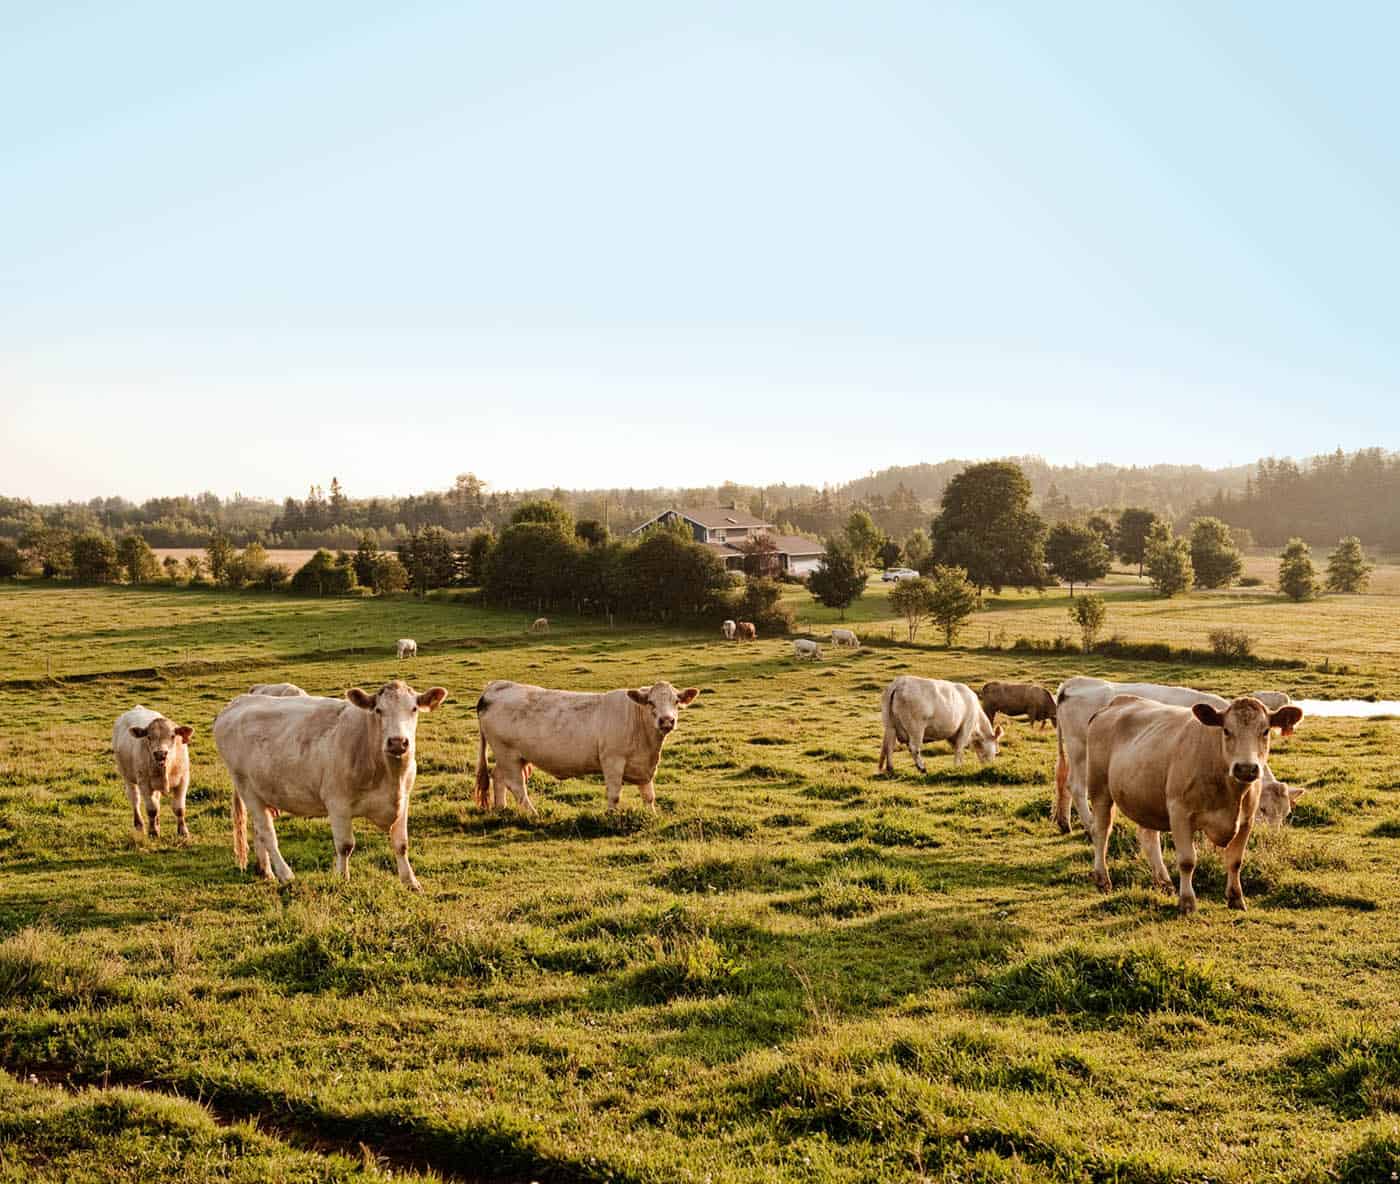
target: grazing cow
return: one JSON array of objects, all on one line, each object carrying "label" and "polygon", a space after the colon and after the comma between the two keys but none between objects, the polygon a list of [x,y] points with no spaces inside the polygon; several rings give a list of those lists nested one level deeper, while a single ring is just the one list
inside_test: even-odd
[{"label": "grazing cow", "polygon": [[1160,831],[1171,830],[1176,850],[1179,876],[1178,906],[1186,914],[1197,907],[1192,881],[1196,861],[1195,832],[1199,830],[1225,851],[1227,902],[1232,909],[1246,909],[1239,874],[1259,803],[1272,728],[1292,731],[1304,713],[1292,704],[1270,713],[1255,697],[1238,697],[1222,711],[1203,701],[1189,707],[1164,704],[1131,695],[1118,695],[1095,715],[1088,727],[1087,760],[1095,882],[1105,893],[1112,888],[1105,857],[1116,809],[1145,829],[1140,839],[1156,884],[1170,893],[1172,884],[1160,851]]},{"label": "grazing cow", "polygon": [[831,644],[837,647],[846,646],[852,648],[859,649],[861,644],[856,634],[851,630],[843,628],[833,628],[831,635]]},{"label": "grazing cow", "polygon": [[295,684],[285,682],[273,684],[259,684],[252,687],[248,693],[253,694],[277,697],[288,697],[307,696],[307,692]]},{"label": "grazing cow", "polygon": [[1254,691],[1251,696],[1258,699],[1271,713],[1293,702],[1289,693],[1279,691]]},{"label": "grazing cow", "polygon": [[329,817],[335,846],[335,873],[348,880],[350,856],[354,849],[353,818],[364,817],[388,832],[401,882],[415,892],[421,889],[408,858],[408,806],[416,775],[415,739],[420,709],[433,711],[448,695],[440,686],[420,694],[396,679],[372,695],[355,686],[341,699],[308,696],[276,697],[246,694],[233,700],[217,717],[213,730],[215,743],[234,781],[232,809],[235,860],[241,869],[247,866],[246,814],[252,813],[256,861],[260,873],[289,883],[294,875],[280,853],[272,820],[274,810],[304,817]]},{"label": "grazing cow", "polygon": [[757,636],[756,626],[751,622],[745,621],[741,621],[737,623],[737,638],[741,641],[749,641],[756,640]]},{"label": "grazing cow", "polygon": [[1272,779],[1270,774],[1269,779],[1261,778],[1262,785],[1256,820],[1276,829],[1282,826],[1291,814],[1298,800],[1307,790],[1303,787],[1295,787]]},{"label": "grazing cow", "polygon": [[[654,781],[664,741],[677,724],[679,710],[692,702],[700,691],[692,687],[679,692],[664,679],[646,687],[589,693],[549,689],[499,679],[488,684],[477,704],[480,739],[475,791],[478,807],[504,808],[507,788],[520,806],[535,813],[525,782],[532,765],[562,779],[600,773],[605,778],[608,810],[617,810],[623,783],[639,785],[643,802],[656,811]],[[488,744],[495,758],[494,773],[487,765]]]},{"label": "grazing cow", "polygon": [[806,659],[818,659],[822,657],[821,647],[816,641],[808,639],[795,639],[793,643],[794,657],[799,660]]},{"label": "grazing cow", "polygon": [[112,744],[117,768],[132,808],[132,826],[139,836],[143,831],[141,806],[146,814],[144,830],[152,836],[159,836],[160,794],[170,792],[179,837],[189,837],[185,814],[185,806],[190,777],[188,744],[194,730],[189,726],[177,725],[159,713],[138,705],[121,715],[114,724]]},{"label": "grazing cow", "polygon": [[921,754],[922,743],[949,739],[953,747],[955,764],[961,764],[963,751],[971,745],[981,761],[990,762],[996,758],[1003,728],[992,726],[972,689],[961,683],[903,675],[891,682],[882,695],[883,738],[878,767],[878,772],[893,771],[892,758],[896,743],[907,746],[919,773],[927,772]]},{"label": "grazing cow", "polygon": [[727,640],[731,641],[735,639],[737,628],[736,622],[732,620],[727,619],[722,622],[721,629],[722,636]]},{"label": "grazing cow", "polygon": [[[1229,701],[1217,695],[1187,687],[1146,683],[1116,683],[1090,676],[1074,676],[1062,683],[1056,695],[1058,746],[1055,795],[1050,817],[1064,834],[1072,827],[1071,799],[1083,825],[1088,826],[1087,775],[1085,761],[1085,747],[1089,720],[1118,694],[1128,694],[1171,705],[1189,707],[1204,701],[1218,710],[1225,710]],[[1282,692],[1254,692],[1254,696],[1267,704],[1286,697]],[[1264,777],[1266,783],[1275,780],[1266,766]]]},{"label": "grazing cow", "polygon": [[1039,724],[1043,730],[1046,723],[1056,723],[1057,715],[1054,697],[1045,689],[1035,684],[992,681],[985,684],[979,697],[984,711],[991,722],[995,724],[998,713],[1010,716],[1025,716],[1029,725]]},{"label": "grazing cow", "polygon": [[406,638],[399,638],[396,644],[396,653],[397,659],[401,660],[408,656],[417,657],[417,644],[414,639]]},{"label": "grazing cow", "polygon": [[534,620],[530,626],[528,631],[533,634],[547,634],[550,630],[550,624],[548,619],[544,617],[539,617]]}]

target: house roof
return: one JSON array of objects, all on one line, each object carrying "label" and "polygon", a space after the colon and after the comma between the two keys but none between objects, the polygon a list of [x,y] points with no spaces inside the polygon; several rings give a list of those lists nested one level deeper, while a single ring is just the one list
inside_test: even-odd
[{"label": "house roof", "polygon": [[821,542],[799,536],[781,535],[770,532],[767,537],[774,543],[778,552],[787,554],[791,556],[808,556],[821,555],[825,553],[825,547]]},{"label": "house roof", "polygon": [[667,514],[674,513],[707,529],[748,528],[762,527],[771,529],[771,524],[744,511],[725,507],[704,507],[684,510],[672,507],[641,524],[631,532],[636,534]]}]

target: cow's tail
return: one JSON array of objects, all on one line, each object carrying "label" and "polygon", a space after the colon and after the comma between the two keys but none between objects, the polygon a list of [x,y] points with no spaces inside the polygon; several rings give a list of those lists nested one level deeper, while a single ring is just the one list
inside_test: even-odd
[{"label": "cow's tail", "polygon": [[491,775],[487,760],[487,742],[484,731],[479,725],[479,746],[475,780],[475,800],[479,809],[486,810],[490,807],[491,784]]},{"label": "cow's tail", "polygon": [[240,870],[246,870],[248,857],[247,820],[246,807],[241,795],[235,786],[232,797],[231,811],[233,850],[236,864]]}]

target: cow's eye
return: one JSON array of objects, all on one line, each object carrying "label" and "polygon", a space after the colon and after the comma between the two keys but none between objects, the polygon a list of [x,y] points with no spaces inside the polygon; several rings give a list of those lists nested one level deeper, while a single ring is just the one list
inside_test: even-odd
[{"label": "cow's eye", "polygon": [[374,710],[376,714],[382,714],[382,710],[377,704]]},{"label": "cow's eye", "polygon": [[412,707],[412,713],[416,714],[419,710],[419,709],[416,705]]}]

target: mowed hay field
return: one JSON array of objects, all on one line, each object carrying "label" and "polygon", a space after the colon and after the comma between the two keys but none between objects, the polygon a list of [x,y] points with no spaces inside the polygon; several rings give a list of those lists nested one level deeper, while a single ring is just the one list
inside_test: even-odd
[{"label": "mowed hay field", "polygon": [[[1293,607],[1266,596],[1111,601],[1109,631],[1199,647],[1196,621],[1247,628],[1267,655],[1307,659],[1307,671],[1110,662],[1090,657],[881,645],[796,664],[785,641],[730,646],[713,636],[557,620],[549,637],[526,637],[526,618],[452,603],[309,601],[251,594],[1,588],[0,874],[0,1180],[897,1181],[1387,1181],[1400,1169],[1400,722],[1312,719],[1274,750],[1275,773],[1310,790],[1286,830],[1256,836],[1244,872],[1250,912],[1226,910],[1221,862],[1209,856],[1196,876],[1202,909],[1185,920],[1152,890],[1127,823],[1115,831],[1112,895],[1093,890],[1085,835],[1059,836],[1047,820],[1056,738],[1012,722],[998,763],[954,769],[946,745],[933,746],[926,778],[900,753],[895,778],[876,778],[879,691],[895,674],[1056,681],[1074,672],[1191,683],[1231,692],[1272,685],[1310,696],[1400,695],[1400,599],[1368,595]],[[209,738],[215,712],[250,683],[288,679],[326,695],[398,676],[451,690],[447,705],[422,721],[409,843],[423,894],[401,889],[384,838],[361,821],[350,884],[335,882],[326,821],[280,819],[281,848],[299,878],[283,890],[235,870],[229,845],[229,782]],[[630,786],[620,816],[605,815],[602,780],[531,783],[542,816],[480,815],[471,800],[476,695],[497,676],[588,690],[667,679],[704,691],[667,745],[657,783],[660,816],[644,815]],[[134,839],[108,748],[113,717],[138,701],[196,727],[190,841]],[[966,634],[1005,620],[1009,637],[1069,633],[1062,597],[999,597]],[[874,590],[850,615],[860,629],[889,632]],[[69,682],[47,683],[31,655],[60,653]],[[399,665],[390,650],[397,635],[417,636],[420,656]]]}]

